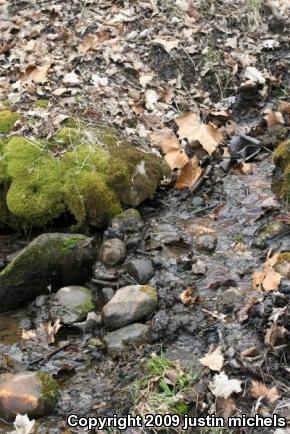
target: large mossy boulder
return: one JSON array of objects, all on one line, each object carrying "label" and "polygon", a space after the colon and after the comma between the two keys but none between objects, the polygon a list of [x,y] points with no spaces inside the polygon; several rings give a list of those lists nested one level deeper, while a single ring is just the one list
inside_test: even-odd
[{"label": "large mossy boulder", "polygon": [[76,128],[63,127],[49,142],[16,136],[0,141],[0,225],[17,226],[43,225],[60,216],[67,211],[71,213],[79,226],[86,223],[96,227],[102,227],[113,217],[122,211],[123,207],[136,206],[146,199],[152,197],[161,179],[169,171],[164,162],[156,156],[142,152],[116,135],[113,129],[101,126],[89,129],[83,125]]},{"label": "large mossy boulder", "polygon": [[279,188],[279,194],[287,199],[290,195],[290,139],[279,144],[274,153],[273,156],[274,163],[283,171],[283,182],[281,186],[281,188]]},{"label": "large mossy boulder", "polygon": [[64,286],[83,284],[91,277],[92,267],[96,254],[93,239],[79,234],[73,234],[49,233],[41,235],[34,240],[14,258],[10,264],[0,273],[0,312],[7,311],[15,308],[31,301],[39,295],[47,292],[47,288],[51,287],[52,291]]}]

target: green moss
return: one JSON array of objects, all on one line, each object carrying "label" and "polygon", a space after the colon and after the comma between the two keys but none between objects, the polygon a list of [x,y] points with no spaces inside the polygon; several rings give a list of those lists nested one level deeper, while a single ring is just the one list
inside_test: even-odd
[{"label": "green moss", "polygon": [[[58,217],[66,211],[70,211],[74,216],[79,227],[85,223],[98,227],[102,227],[116,215],[122,212],[122,205],[129,206],[135,206],[148,197],[152,197],[160,179],[165,172],[163,163],[155,157],[138,151],[133,147],[117,137],[114,131],[110,128],[102,126],[98,128],[63,128],[49,141],[38,141],[14,135],[13,139],[0,141],[0,185],[7,191],[5,202],[14,224],[17,219],[23,227],[30,225],[43,225]],[[7,222],[6,210],[5,217],[0,214],[0,223]],[[55,152],[58,146],[62,146],[62,153]],[[136,209],[136,216],[140,217]]]},{"label": "green moss", "polygon": [[155,300],[157,300],[158,299],[156,291],[154,288],[148,285],[143,285],[142,287],[141,285],[140,291],[144,292],[149,295],[149,296]]},{"label": "green moss", "polygon": [[37,374],[36,374],[41,385],[41,396],[43,400],[45,411],[48,412],[52,411],[57,403],[58,398],[59,394],[59,389],[58,384],[48,373],[44,372],[37,372]]},{"label": "green moss", "polygon": [[283,252],[279,254],[277,264],[285,263],[286,261],[286,263],[290,263],[290,252]]},{"label": "green moss", "polygon": [[47,99],[38,99],[38,100],[34,102],[34,105],[39,108],[47,108],[49,105],[49,100]]},{"label": "green moss", "polygon": [[276,149],[273,155],[273,159],[275,164],[283,169],[284,169],[289,165],[290,161],[290,140],[285,140],[287,141],[282,142]]},{"label": "green moss", "polygon": [[92,299],[93,298],[89,299],[77,307],[76,309],[79,313],[83,315],[87,315],[90,312],[94,311],[95,307],[94,303]]},{"label": "green moss", "polygon": [[9,110],[1,110],[0,113],[0,133],[2,134],[6,134],[12,131],[14,124],[22,117],[18,113],[12,112]]},{"label": "green moss", "polygon": [[66,253],[75,248],[77,245],[79,241],[79,239],[77,238],[69,238],[71,239],[67,239],[62,242],[62,250],[65,254]]}]

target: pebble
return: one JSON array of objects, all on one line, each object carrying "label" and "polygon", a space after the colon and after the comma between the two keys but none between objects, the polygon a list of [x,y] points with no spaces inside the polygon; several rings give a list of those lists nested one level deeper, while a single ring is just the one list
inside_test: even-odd
[{"label": "pebble", "polygon": [[215,251],[217,244],[217,239],[215,236],[211,235],[201,235],[197,237],[196,238],[195,245],[197,249],[202,251],[211,252]]},{"label": "pebble", "polygon": [[55,295],[54,299],[54,303],[51,309],[53,317],[59,317],[64,324],[70,324],[81,321],[86,319],[88,313],[94,310],[94,301],[93,294],[91,290],[87,288],[79,286],[67,286],[59,289]]},{"label": "pebble", "polygon": [[54,408],[57,402],[58,394],[58,387],[57,383],[48,373],[42,372],[22,372],[24,373],[12,374],[4,374],[0,375],[0,417],[6,420],[14,420],[17,414],[26,414],[30,417],[39,417],[51,412]]},{"label": "pebble", "polygon": [[140,258],[142,259],[134,259],[129,262],[127,268],[130,275],[140,284],[146,284],[154,275],[155,274],[152,262],[150,259],[146,259]]},{"label": "pebble", "polygon": [[117,238],[111,238],[113,239],[108,239],[104,241],[101,250],[100,259],[102,263],[108,266],[113,266],[121,264],[125,261],[126,257],[126,247],[125,243],[121,240]]},{"label": "pebble", "polygon": [[193,198],[192,201],[192,205],[195,207],[199,207],[203,206],[204,202],[204,201],[201,197],[197,196]]},{"label": "pebble", "polygon": [[121,353],[129,349],[130,345],[138,346],[146,342],[149,326],[139,323],[135,323],[124,327],[120,329],[107,334],[104,337],[104,341],[106,345],[109,354],[116,354]]},{"label": "pebble", "polygon": [[128,324],[139,321],[143,319],[147,319],[157,308],[158,302],[157,294],[155,288],[147,285],[134,285],[124,287],[117,290],[113,298],[103,307],[102,316],[106,327],[112,330],[120,328]]},{"label": "pebble", "polygon": [[124,234],[132,233],[137,232],[143,227],[143,222],[140,214],[139,211],[133,208],[130,208],[119,214],[112,219],[111,224],[111,228]]},{"label": "pebble", "polygon": [[101,294],[102,292],[102,297],[105,303],[107,303],[112,299],[115,294],[115,291],[110,287],[106,287],[102,289]]}]

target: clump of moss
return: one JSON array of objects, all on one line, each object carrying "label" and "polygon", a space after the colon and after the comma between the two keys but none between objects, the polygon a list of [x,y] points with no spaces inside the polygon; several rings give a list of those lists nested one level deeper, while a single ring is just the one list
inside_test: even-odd
[{"label": "clump of moss", "polygon": [[21,119],[21,115],[17,113],[11,111],[7,109],[8,110],[1,110],[0,113],[0,133],[2,134],[6,134],[11,132],[15,123],[20,119]]},{"label": "clump of moss", "polygon": [[49,100],[47,99],[39,99],[34,102],[34,105],[39,108],[44,108],[44,109],[48,107],[49,105]]},{"label": "clump of moss", "polygon": [[273,159],[275,164],[280,167],[284,170],[290,163],[290,140],[285,140],[287,141],[282,142],[276,149],[273,155]]},{"label": "clump of moss", "polygon": [[[49,141],[38,141],[18,136],[0,142],[0,187],[7,191],[6,198],[6,206],[12,216],[22,221],[22,226],[46,224],[59,216],[66,211],[70,211],[76,219],[79,226],[85,223],[98,227],[102,227],[116,215],[122,212],[122,205],[129,206],[135,206],[148,197],[153,196],[158,182],[165,172],[165,165],[155,157],[138,151],[132,146],[118,138],[113,131],[106,127],[95,128],[89,129],[64,127]],[[55,152],[56,146],[62,146],[62,153]],[[0,223],[5,221],[0,212]]]},{"label": "clump of moss", "polygon": [[41,396],[45,410],[45,412],[51,412],[54,408],[57,403],[58,398],[59,394],[59,389],[58,384],[48,373],[40,371],[36,374],[40,383],[41,387]]},{"label": "clump of moss", "polygon": [[88,299],[88,300],[83,303],[84,304],[79,305],[76,309],[80,314],[85,316],[86,315],[90,312],[92,312],[95,308],[95,307],[94,303],[92,299]]},{"label": "clump of moss", "polygon": [[154,288],[148,285],[144,285],[140,287],[140,291],[145,293],[149,295],[152,299],[156,300],[158,299],[156,291]]}]

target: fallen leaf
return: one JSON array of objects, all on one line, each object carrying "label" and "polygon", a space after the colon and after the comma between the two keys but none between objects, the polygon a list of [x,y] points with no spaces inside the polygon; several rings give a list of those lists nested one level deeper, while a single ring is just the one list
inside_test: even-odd
[{"label": "fallen leaf", "polygon": [[188,287],[185,291],[182,292],[180,296],[181,300],[184,305],[190,305],[192,303],[192,299],[193,289],[192,287]]},{"label": "fallen leaf", "polygon": [[186,165],[182,168],[178,177],[175,187],[179,190],[181,190],[185,188],[193,188],[196,183],[200,178],[204,171],[200,166],[197,158],[193,156],[193,159],[189,160]]},{"label": "fallen leaf", "polygon": [[251,396],[256,399],[263,398],[267,399],[268,401],[272,403],[276,401],[280,398],[280,396],[276,387],[274,387],[270,389],[264,384],[260,382],[252,380],[251,392]]},{"label": "fallen leaf", "polygon": [[97,88],[102,87],[104,87],[108,85],[108,78],[104,77],[101,77],[97,74],[93,74],[91,78],[91,81],[93,85]]},{"label": "fallen leaf", "polygon": [[221,349],[222,348],[218,347],[214,351],[207,353],[203,358],[199,359],[200,363],[204,366],[208,367],[211,370],[215,371],[219,371],[222,369],[224,362],[224,358],[222,354]]},{"label": "fallen leaf", "polygon": [[257,68],[251,66],[247,66],[244,74],[246,79],[247,79],[256,83],[263,84],[265,84],[266,80],[260,71],[257,70]]},{"label": "fallen leaf", "polygon": [[17,414],[15,419],[14,424],[15,431],[10,434],[16,433],[14,434],[31,434],[34,432],[35,424],[35,420],[30,420],[27,414],[23,415]]},{"label": "fallen leaf", "polygon": [[66,84],[70,85],[79,84],[80,82],[80,80],[77,74],[73,71],[74,72],[67,73],[63,78],[63,83]]},{"label": "fallen leaf", "polygon": [[78,51],[83,54],[87,53],[89,50],[97,48],[99,41],[98,37],[93,35],[87,35],[82,42],[78,47]]},{"label": "fallen leaf", "polygon": [[145,105],[148,111],[149,110],[153,111],[155,110],[155,106],[159,98],[155,90],[151,89],[148,89],[145,93]]},{"label": "fallen leaf", "polygon": [[144,73],[139,76],[139,81],[142,86],[142,87],[146,87],[146,85],[150,83],[152,81],[154,77],[154,73]]},{"label": "fallen leaf", "polygon": [[159,44],[163,46],[168,53],[169,53],[175,48],[177,48],[180,42],[178,39],[172,39],[158,38],[154,38],[152,42],[156,44]]},{"label": "fallen leaf", "polygon": [[267,123],[267,126],[270,128],[277,125],[285,124],[285,121],[281,112],[277,111],[275,112],[270,109],[266,109],[268,110],[265,110],[266,115],[264,117]]},{"label": "fallen leaf", "polygon": [[278,290],[282,278],[281,274],[275,271],[273,267],[277,263],[279,254],[277,253],[271,257],[267,259],[263,266],[264,270],[262,271],[257,271],[253,273],[253,284],[252,286],[254,290],[262,292],[264,291],[269,292]]},{"label": "fallen leaf", "polygon": [[265,343],[273,347],[274,347],[278,339],[283,338],[287,331],[285,327],[277,325],[277,323],[273,323],[269,329],[267,329],[265,337]]},{"label": "fallen leaf", "polygon": [[283,113],[290,114],[290,103],[285,101],[280,101],[278,106],[278,110]]},{"label": "fallen leaf", "polygon": [[193,142],[197,141],[209,155],[212,155],[224,138],[223,133],[220,129],[216,128],[212,123],[206,124],[201,122],[198,114],[189,112],[175,119],[175,121],[179,128],[178,133],[180,139],[186,139],[189,144],[193,144]]},{"label": "fallen leaf", "polygon": [[42,66],[30,65],[26,68],[24,73],[20,74],[20,75],[19,79],[23,81],[33,81],[37,83],[45,83],[47,80],[48,76],[48,72],[51,65],[51,61],[50,59],[45,62]]},{"label": "fallen leaf", "polygon": [[233,393],[240,393],[242,390],[241,385],[242,381],[235,379],[229,379],[227,375],[223,372],[219,373],[221,374],[216,374],[214,377],[213,381],[209,383],[209,387],[212,393],[217,397],[221,397],[226,399],[230,397]]}]

